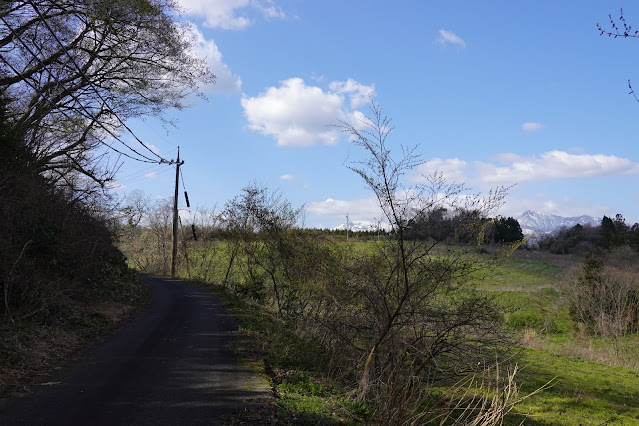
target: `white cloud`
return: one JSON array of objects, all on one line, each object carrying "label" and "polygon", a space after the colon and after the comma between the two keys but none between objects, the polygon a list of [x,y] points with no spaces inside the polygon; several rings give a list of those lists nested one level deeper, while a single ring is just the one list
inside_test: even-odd
[{"label": "white cloud", "polygon": [[441,172],[444,179],[449,182],[453,182],[462,183],[468,180],[464,172],[468,167],[468,162],[456,158],[448,159],[434,158],[418,166],[417,170],[417,174],[411,177],[411,180],[420,182],[424,182],[426,177],[433,176],[436,172]]},{"label": "white cloud", "polygon": [[204,19],[204,27],[237,30],[241,30],[253,24],[253,20],[247,16],[253,12],[257,12],[265,18],[269,19],[276,18],[285,18],[286,14],[281,9],[276,6],[272,0],[177,0],[187,15],[196,16]]},{"label": "white cloud", "polygon": [[199,29],[196,28],[194,24],[189,27],[189,32],[195,43],[195,48],[198,55],[204,58],[211,71],[216,77],[216,82],[203,89],[206,92],[221,93],[228,94],[240,92],[242,83],[241,78],[233,74],[228,65],[224,63],[222,55],[217,46],[213,40],[207,40]]},{"label": "white cloud", "polygon": [[[151,143],[147,142],[143,143],[148,147],[149,150],[158,155],[161,155],[161,153],[158,147]],[[135,143],[135,141],[131,139],[131,143]]]},{"label": "white cloud", "polygon": [[350,221],[369,221],[375,218],[380,219],[383,215],[378,201],[373,195],[367,198],[352,200],[337,200],[329,198],[324,201],[308,203],[305,207],[306,212],[320,216],[327,216],[336,218],[345,222],[345,217],[347,213]]},{"label": "white cloud", "polygon": [[521,129],[527,132],[534,132],[541,129],[545,127],[542,123],[536,122],[524,122],[521,127],[523,128]]},{"label": "white cloud", "polygon": [[286,13],[281,9],[276,6],[272,0],[268,0],[258,1],[254,0],[251,2],[251,6],[260,11],[265,18],[270,19],[276,18],[283,19],[287,17]]},{"label": "white cloud", "polygon": [[152,179],[156,177],[156,173],[152,171],[152,172],[145,173],[144,176],[144,177],[148,179]]},{"label": "white cloud", "polygon": [[311,75],[310,79],[318,83],[322,82],[325,80],[325,76],[314,72],[312,72]]},{"label": "white cloud", "polygon": [[466,48],[466,42],[461,38],[457,35],[449,31],[440,28],[439,33],[439,37],[437,38],[437,42],[444,46],[448,44],[456,45],[462,48]]},{"label": "white cloud", "polygon": [[[338,144],[340,137],[340,129],[330,126],[340,120],[354,122],[363,115],[359,112],[351,110],[345,106],[345,99],[342,93],[331,90],[325,91],[321,88],[316,86],[308,86],[301,78],[292,78],[281,82],[279,87],[270,87],[263,93],[255,97],[244,96],[241,101],[250,129],[275,138],[279,146],[309,146],[319,143],[330,145]],[[346,90],[353,90],[349,94],[351,98],[359,96],[366,86],[350,80],[346,82],[333,82],[328,86]]]},{"label": "white cloud", "polygon": [[628,159],[610,155],[597,154],[593,155],[583,154],[571,154],[562,151],[554,150],[542,154],[538,157],[523,157],[512,154],[507,154],[500,156],[501,162],[506,164],[502,166],[484,162],[475,162],[476,169],[482,181],[491,184],[510,184],[518,182],[545,181],[560,179],[581,178],[610,175],[620,175],[639,174],[639,164]]},{"label": "white cloud", "polygon": [[374,85],[368,86],[362,84],[350,78],[344,82],[330,82],[329,89],[336,93],[348,95],[350,98],[350,102],[351,108],[356,108],[368,103],[371,98],[375,95],[375,89]]},{"label": "white cloud", "polygon": [[294,180],[294,176],[290,174],[284,174],[280,176],[280,180],[290,181]]}]

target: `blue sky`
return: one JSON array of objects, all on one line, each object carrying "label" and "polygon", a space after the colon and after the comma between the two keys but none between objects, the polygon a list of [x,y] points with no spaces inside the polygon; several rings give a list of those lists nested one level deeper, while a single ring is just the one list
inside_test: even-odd
[{"label": "blue sky", "polygon": [[[515,184],[499,214],[517,216],[529,209],[567,216],[623,214],[631,224],[639,220],[639,104],[628,92],[628,78],[639,86],[639,39],[612,39],[598,35],[597,22],[609,27],[608,13],[617,17],[622,6],[627,20],[639,26],[639,5],[600,1],[524,2],[502,1],[430,1],[178,0],[185,11],[184,19],[193,22],[198,51],[204,55],[218,82],[204,89],[209,102],[192,99],[190,109],[166,112],[177,125],[169,128],[154,120],[130,122],[136,134],[156,147],[166,158],[175,156],[175,145],[180,145],[184,163],[183,172],[192,207],[221,208],[253,180],[279,192],[296,206],[305,205],[305,225],[331,227],[344,222],[346,213],[353,221],[372,221],[380,215],[371,193],[347,165],[361,154],[333,125],[369,113],[369,95],[393,120],[392,143],[397,145],[417,145],[426,163],[407,178],[408,183],[420,182],[421,176],[439,170],[451,181],[464,182],[476,192],[486,193],[491,187]],[[172,197],[174,172],[170,167],[125,162],[117,176],[122,196],[140,188],[153,198]]]}]

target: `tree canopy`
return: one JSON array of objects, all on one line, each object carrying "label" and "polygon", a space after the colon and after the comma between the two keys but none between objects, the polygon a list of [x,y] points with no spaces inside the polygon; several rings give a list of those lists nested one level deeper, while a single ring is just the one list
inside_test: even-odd
[{"label": "tree canopy", "polygon": [[512,242],[521,241],[524,237],[521,227],[518,221],[512,217],[505,218],[500,216],[493,221],[494,230],[493,235],[493,242],[512,243]]},{"label": "tree canopy", "polygon": [[17,0],[0,5],[0,93],[9,99],[9,121],[15,132],[34,155],[33,166],[53,182],[76,189],[87,179],[103,184],[110,179],[114,167],[105,160],[105,151],[111,150],[140,161],[161,162],[159,156],[140,140],[134,145],[123,142],[117,135],[126,128],[124,120],[143,115],[162,117],[167,108],[182,108],[184,96],[198,92],[198,84],[214,81],[214,77],[203,61],[193,53],[193,41],[189,28],[177,20],[177,6],[173,0]]}]

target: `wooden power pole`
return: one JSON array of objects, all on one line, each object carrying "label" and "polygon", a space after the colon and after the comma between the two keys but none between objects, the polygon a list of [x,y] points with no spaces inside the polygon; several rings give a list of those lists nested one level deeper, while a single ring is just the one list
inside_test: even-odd
[{"label": "wooden power pole", "polygon": [[346,238],[348,241],[349,237],[349,216],[347,212],[346,217]]},{"label": "wooden power pole", "polygon": [[180,162],[179,147],[178,148],[176,167],[175,192],[174,193],[173,216],[173,223],[172,232],[173,236],[172,241],[172,249],[171,272],[171,276],[175,278],[175,270],[177,254],[177,246],[178,224],[178,196],[179,174],[179,169],[183,162]]}]

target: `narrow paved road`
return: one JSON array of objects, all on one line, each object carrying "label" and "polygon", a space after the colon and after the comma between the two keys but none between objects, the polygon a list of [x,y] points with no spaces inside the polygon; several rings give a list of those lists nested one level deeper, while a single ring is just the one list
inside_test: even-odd
[{"label": "narrow paved road", "polygon": [[151,305],[144,314],[117,333],[83,354],[61,379],[48,386],[42,386],[33,396],[13,402],[0,413],[0,424],[123,425],[191,424],[216,424],[216,417],[247,407],[246,399],[268,397],[269,391],[265,382],[242,367],[225,347],[234,326],[232,319],[222,307],[218,299],[194,286],[180,281],[148,276],[142,279],[152,287],[154,295]]}]

